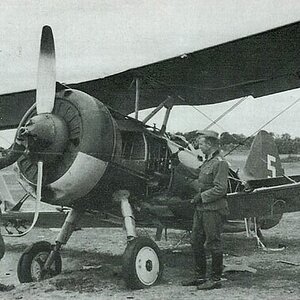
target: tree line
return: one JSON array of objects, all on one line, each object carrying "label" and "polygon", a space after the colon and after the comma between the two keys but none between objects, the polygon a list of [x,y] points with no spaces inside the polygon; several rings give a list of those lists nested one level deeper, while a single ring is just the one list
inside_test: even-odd
[{"label": "tree line", "polygon": [[[243,134],[239,134],[226,132],[222,132],[220,136],[220,143],[223,150],[228,151],[236,147],[240,150],[249,150],[253,141],[256,136],[250,136],[248,137]],[[286,133],[280,135],[270,132],[274,139],[276,145],[278,149],[279,154],[300,154],[300,137],[292,138],[290,134]],[[180,133],[175,134],[180,134],[184,136],[189,141],[194,141],[196,134],[196,130],[184,134]]]}]

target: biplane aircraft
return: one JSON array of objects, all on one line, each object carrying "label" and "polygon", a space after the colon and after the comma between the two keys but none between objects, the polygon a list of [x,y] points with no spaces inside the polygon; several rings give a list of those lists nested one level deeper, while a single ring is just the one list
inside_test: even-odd
[{"label": "biplane aircraft", "polygon": [[[299,55],[300,37],[300,21],[204,49],[94,80],[73,84],[56,83],[55,70],[55,50],[52,29],[48,26],[43,27],[41,39],[37,89],[0,95],[1,114],[0,129],[16,128],[27,144],[26,151],[19,156],[17,163],[21,178],[35,191],[36,200],[70,209],[54,244],[43,241],[35,243],[26,249],[18,262],[18,277],[21,282],[37,281],[60,273],[62,264],[60,253],[62,245],[66,244],[85,213],[96,211],[100,214],[91,221],[102,218],[108,221],[113,216],[122,216],[128,242],[123,258],[124,278],[128,287],[135,288],[148,287],[158,282],[162,275],[163,268],[159,248],[152,239],[137,236],[135,227],[139,224],[189,229],[191,225],[192,208],[189,201],[192,194],[190,184],[193,179],[180,162],[184,154],[192,156],[192,149],[174,141],[166,133],[166,127],[172,106],[184,104],[192,105],[211,104],[250,95],[258,97],[300,87],[300,59]],[[237,220],[252,217],[275,217],[285,212],[299,210],[300,202],[298,198],[300,191],[299,178],[284,177],[278,155],[274,153],[266,131],[258,135],[245,169],[251,179],[244,184],[235,172],[231,171],[228,198],[231,211],[230,219]],[[167,108],[162,128],[147,126],[147,122],[162,106]],[[140,109],[156,107],[150,115],[142,121],[127,115],[133,112],[137,116]],[[199,159],[194,159],[196,169],[201,163]],[[11,211],[9,217],[20,213]]]}]

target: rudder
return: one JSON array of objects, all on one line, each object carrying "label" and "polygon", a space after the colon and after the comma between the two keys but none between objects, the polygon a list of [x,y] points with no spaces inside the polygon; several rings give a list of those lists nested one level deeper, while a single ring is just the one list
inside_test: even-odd
[{"label": "rudder", "polygon": [[256,179],[265,178],[276,177],[284,175],[284,171],[282,167],[281,162],[275,142],[273,137],[266,131],[262,130],[256,136],[251,146],[249,155],[246,161],[244,169],[244,174],[250,179]]}]

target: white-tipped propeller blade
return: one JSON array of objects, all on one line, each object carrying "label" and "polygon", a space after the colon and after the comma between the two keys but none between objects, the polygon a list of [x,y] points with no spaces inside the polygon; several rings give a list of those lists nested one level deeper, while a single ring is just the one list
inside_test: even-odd
[{"label": "white-tipped propeller blade", "polygon": [[55,51],[54,40],[51,27],[49,26],[44,26],[42,30],[39,59],[38,68],[37,88],[36,95],[36,102],[37,114],[46,113],[51,113],[53,109],[54,105],[56,84],[56,79],[55,56]]}]

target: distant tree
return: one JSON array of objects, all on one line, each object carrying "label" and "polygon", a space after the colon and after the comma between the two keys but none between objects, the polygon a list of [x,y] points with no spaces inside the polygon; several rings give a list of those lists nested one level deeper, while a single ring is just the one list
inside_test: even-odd
[{"label": "distant tree", "polygon": [[297,136],[294,140],[295,153],[299,154],[300,152],[300,138],[298,137]]},{"label": "distant tree", "polygon": [[[220,134],[220,143],[223,149],[230,150],[238,146],[238,149],[246,150],[250,148],[255,137],[255,136],[246,137],[244,134],[240,134],[234,133],[224,132]],[[277,146],[279,154],[296,154],[300,153],[300,137],[292,138],[289,133],[285,133],[280,135],[270,131],[270,135],[274,138],[276,146]],[[176,134],[184,135],[187,140],[191,142],[195,139],[197,130],[184,133],[177,132]]]},{"label": "distant tree", "polygon": [[248,136],[244,142],[244,145],[248,148],[250,149],[251,146],[255,137],[256,136],[249,136],[249,138]]},{"label": "distant tree", "polygon": [[221,145],[227,145],[231,144],[235,142],[235,140],[229,132],[223,132],[220,136],[220,141]]},{"label": "distant tree", "polygon": [[275,138],[275,133],[273,132],[269,132],[270,135],[274,138]]},{"label": "distant tree", "polygon": [[292,139],[290,134],[286,133],[285,133],[280,136],[276,136],[275,141],[277,147],[280,154],[293,154],[297,153],[297,148],[295,145],[295,141]]},{"label": "distant tree", "polygon": [[235,143],[239,144],[243,144],[246,138],[246,136],[242,134],[237,134],[233,133],[232,136],[235,140]]},{"label": "distant tree", "polygon": [[175,135],[180,135],[182,136],[185,135],[181,132],[176,132]]},{"label": "distant tree", "polygon": [[291,135],[287,133],[285,133],[281,135],[281,139],[285,140],[286,141],[290,141],[291,139]]}]

